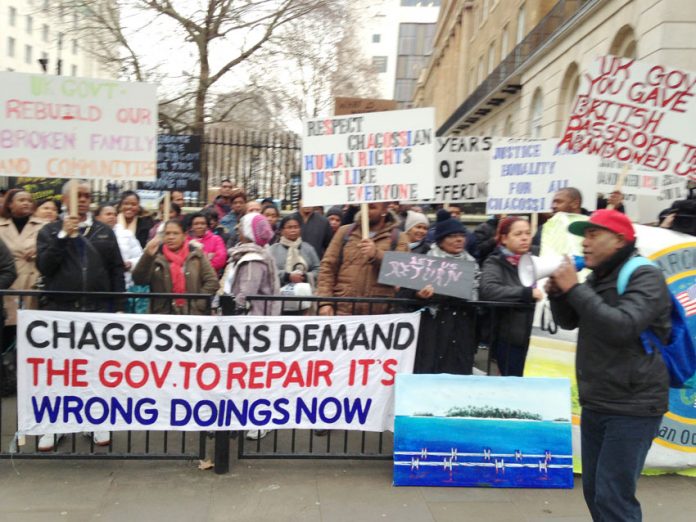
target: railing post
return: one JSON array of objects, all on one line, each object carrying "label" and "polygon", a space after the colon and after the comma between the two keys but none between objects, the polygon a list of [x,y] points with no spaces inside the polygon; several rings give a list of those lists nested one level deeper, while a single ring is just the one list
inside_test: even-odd
[{"label": "railing post", "polygon": [[229,471],[230,447],[230,432],[226,431],[216,431],[214,441],[214,474],[227,474]]}]

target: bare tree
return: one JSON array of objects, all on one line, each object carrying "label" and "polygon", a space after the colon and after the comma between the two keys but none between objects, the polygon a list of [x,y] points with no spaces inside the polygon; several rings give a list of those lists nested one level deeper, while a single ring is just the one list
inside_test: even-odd
[{"label": "bare tree", "polygon": [[[81,41],[84,48],[126,80],[159,82],[160,121],[163,128],[203,135],[206,123],[210,121],[211,94],[227,91],[224,84],[232,72],[262,49],[279,29],[300,19],[331,0],[62,0],[54,5],[59,17],[77,13],[80,22],[68,28]],[[151,56],[159,54],[159,58],[153,61]],[[171,72],[178,67],[180,72]]]}]

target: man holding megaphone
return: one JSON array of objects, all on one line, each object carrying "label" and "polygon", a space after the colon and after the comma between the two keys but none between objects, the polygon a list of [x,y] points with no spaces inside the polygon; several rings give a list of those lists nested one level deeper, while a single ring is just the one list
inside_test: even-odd
[{"label": "man holding megaphone", "polygon": [[551,274],[546,287],[555,321],[561,327],[567,329],[579,328],[576,357],[576,371],[580,403],[582,407],[581,424],[582,476],[585,500],[595,521],[641,520],[640,504],[635,496],[637,481],[653,439],[657,434],[663,414],[668,410],[669,375],[659,353],[646,354],[639,335],[650,327],[663,341],[669,337],[671,303],[667,286],[660,270],[653,266],[642,266],[634,270],[624,292],[620,296],[617,290],[618,275],[623,265],[635,255],[635,232],[631,221],[619,211],[602,209],[593,213],[588,221],[577,221],[569,225],[569,232],[585,237],[582,244],[585,264],[592,272],[583,285],[579,283],[576,268],[569,257]]}]

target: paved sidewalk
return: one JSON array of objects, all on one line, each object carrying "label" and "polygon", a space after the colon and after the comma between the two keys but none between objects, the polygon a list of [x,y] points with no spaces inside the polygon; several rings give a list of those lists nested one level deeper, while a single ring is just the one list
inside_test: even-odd
[{"label": "paved sidewalk", "polygon": [[[391,462],[378,462],[299,460],[233,461],[229,475],[216,476],[210,471],[199,471],[194,462],[147,462],[2,460],[0,464],[0,522],[65,521],[187,522],[210,521],[301,521],[356,522],[393,520],[401,522],[419,521],[475,521],[479,522],[518,521],[589,521],[578,479],[574,490],[532,490],[452,488],[396,488],[391,485]],[[696,518],[696,479],[671,475],[659,477],[642,477],[639,490],[646,521],[693,522]]]}]

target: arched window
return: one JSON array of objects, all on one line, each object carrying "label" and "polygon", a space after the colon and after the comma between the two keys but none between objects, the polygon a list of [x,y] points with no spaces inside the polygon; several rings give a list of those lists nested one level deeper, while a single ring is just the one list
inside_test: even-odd
[{"label": "arched window", "polygon": [[634,29],[629,25],[625,25],[619,30],[611,44],[609,51],[610,54],[620,57],[636,59],[637,55],[637,44]]},{"label": "arched window", "polygon": [[503,136],[506,137],[510,137],[514,135],[514,124],[512,114],[508,115],[505,121],[503,131]]},{"label": "arched window", "polygon": [[543,109],[543,96],[541,88],[537,88],[533,95],[530,113],[528,131],[528,136],[532,138],[540,138],[542,133]]},{"label": "arched window", "polygon": [[573,62],[567,68],[562,81],[557,108],[556,121],[556,135],[560,136],[564,129],[571,111],[578,92],[580,79],[578,63]]}]

